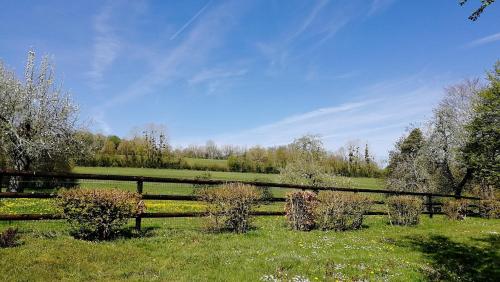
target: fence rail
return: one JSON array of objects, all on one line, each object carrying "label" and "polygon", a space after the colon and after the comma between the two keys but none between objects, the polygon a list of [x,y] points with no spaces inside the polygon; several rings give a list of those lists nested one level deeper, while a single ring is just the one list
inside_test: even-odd
[{"label": "fence rail", "polygon": [[[319,191],[321,190],[389,195],[408,195],[425,197],[427,199],[424,204],[426,208],[424,214],[428,214],[431,218],[434,214],[441,214],[435,208],[443,204],[438,202],[433,202],[433,198],[459,198],[473,200],[480,200],[476,197],[460,196],[441,194],[417,192],[408,192],[376,189],[333,187],[329,186],[321,187],[269,182],[247,181],[234,181],[199,179],[192,179],[157,177],[115,175],[93,174],[61,173],[33,172],[23,172],[8,170],[0,170],[0,199],[5,198],[13,199],[20,198],[45,199],[56,198],[58,194],[52,193],[42,193],[38,192],[32,193],[15,193],[2,191],[2,179],[13,177],[28,178],[36,178],[58,180],[97,180],[130,182],[135,183],[137,193],[141,194],[143,199],[150,200],[166,200],[197,201],[201,199],[195,195],[181,195],[147,194],[143,193],[144,187],[144,183],[170,183],[213,186],[231,182],[235,182],[252,185],[259,187],[269,187],[281,189],[293,189]],[[171,212],[169,213],[161,212],[155,213],[143,213],[136,217],[136,228],[141,229],[141,218],[197,217],[202,216],[206,213],[200,212]],[[36,220],[61,219],[62,217],[56,214],[0,214],[0,220]],[[285,212],[265,211],[253,212],[254,215],[283,215]],[[283,197],[272,197],[265,200],[269,202],[283,202],[287,199]],[[366,215],[380,215],[386,213],[380,212],[370,212]],[[374,201],[375,204],[384,204],[384,201]]]}]

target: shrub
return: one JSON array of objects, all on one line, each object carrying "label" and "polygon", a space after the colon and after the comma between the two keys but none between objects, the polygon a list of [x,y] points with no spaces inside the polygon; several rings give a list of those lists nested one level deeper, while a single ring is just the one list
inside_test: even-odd
[{"label": "shrub", "polygon": [[104,190],[96,189],[73,189],[71,190],[63,190],[59,192],[58,204],[62,209],[63,216],[67,219],[71,226],[75,237],[90,240],[104,240],[112,238],[127,221],[129,218],[134,216],[143,211],[144,207],[143,203],[139,194],[115,189],[108,189]]},{"label": "shrub", "polygon": [[306,231],[313,229],[315,226],[315,209],[317,205],[317,197],[315,193],[307,191],[302,191],[298,192],[288,193],[285,207],[286,217],[288,224],[293,230],[297,230]]},{"label": "shrub", "polygon": [[391,224],[398,225],[415,225],[419,223],[419,217],[422,211],[422,207],[423,201],[419,198],[411,196],[394,196],[387,198],[386,203],[388,209],[388,213],[389,219]]},{"label": "shrub", "polygon": [[18,246],[20,244],[19,241],[20,238],[19,233],[17,228],[11,228],[11,227],[0,233],[0,248],[5,248]]},{"label": "shrub", "polygon": [[467,212],[468,205],[468,201],[464,199],[459,199],[455,200],[449,200],[444,203],[442,208],[444,213],[445,213],[448,218],[454,220],[461,220],[465,219]]},{"label": "shrub", "polygon": [[199,194],[203,200],[208,203],[207,211],[209,220],[208,225],[209,230],[218,231],[226,230],[238,233],[244,233],[250,228],[250,213],[252,208],[261,197],[261,192],[254,186],[237,183],[230,183],[214,188],[204,188]]},{"label": "shrub", "polygon": [[479,213],[481,217],[491,219],[499,219],[500,217],[500,201],[493,199],[489,199],[487,200],[480,200],[478,205],[479,207]]},{"label": "shrub", "polygon": [[371,203],[367,197],[358,194],[347,192],[321,191],[318,195],[319,202],[316,211],[317,219],[316,221],[319,227],[324,230],[332,230],[341,231],[360,228],[362,225],[364,214],[369,210]]}]

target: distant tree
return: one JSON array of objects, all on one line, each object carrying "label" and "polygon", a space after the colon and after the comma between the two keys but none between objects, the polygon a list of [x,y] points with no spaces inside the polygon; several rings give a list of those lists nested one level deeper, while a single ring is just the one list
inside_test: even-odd
[{"label": "distant tree", "polygon": [[[34,170],[44,170],[67,169],[70,163],[70,159],[80,154],[83,150],[83,143],[76,137],[77,121],[77,107],[72,101],[67,93],[63,91],[61,87],[55,84],[53,67],[47,56],[43,58],[39,67],[35,67],[35,52],[29,51],[24,76],[24,81],[19,80],[13,72],[9,70],[0,62],[0,146],[8,160],[8,165],[19,171]],[[8,190],[15,192],[24,190],[19,183],[19,178],[12,177]]]},{"label": "distant tree", "polygon": [[366,165],[370,165],[371,163],[371,156],[369,150],[368,144],[365,144],[364,158]]},{"label": "distant tree", "polygon": [[290,146],[290,158],[284,168],[280,170],[280,177],[283,182],[285,182],[302,185],[319,186],[337,185],[342,186],[351,186],[349,179],[336,176],[328,173],[324,163],[326,157],[326,153],[321,140],[318,136],[310,135],[306,135],[294,141]]},{"label": "distant tree", "polygon": [[498,188],[500,181],[500,61],[496,63],[493,71],[488,74],[489,86],[480,92],[478,102],[474,107],[474,118],[469,122],[465,128],[468,133],[466,143],[462,150],[463,156],[465,163],[473,173],[477,181],[485,188]]},{"label": "distant tree", "polygon": [[112,141],[115,147],[115,149],[118,148],[118,147],[121,142],[121,138],[117,137],[119,136],[113,135],[111,135],[107,137],[107,140],[111,141],[111,143]]},{"label": "distant tree", "polygon": [[167,136],[165,127],[161,125],[149,124],[143,132],[143,137],[145,141],[146,159],[146,167],[154,167],[158,168],[163,166],[164,157],[168,157],[170,149]]},{"label": "distant tree", "polygon": [[423,153],[423,149],[425,145],[425,140],[422,132],[419,128],[415,128],[405,137],[400,138],[400,140],[396,142],[394,150],[389,153],[389,163],[387,169],[387,185],[389,189],[394,190],[420,192],[425,192],[429,190],[429,182],[428,184],[429,175],[426,166],[426,161]]},{"label": "distant tree", "polygon": [[[494,0],[481,0],[481,6],[472,13],[469,17],[470,20],[475,21],[477,20],[487,7],[494,3],[496,1]],[[467,0],[459,0],[459,4],[462,6],[463,6],[469,1]]]},{"label": "distant tree", "polygon": [[222,155],[220,151],[214,141],[210,140],[209,139],[206,143],[205,148],[206,156],[204,156],[208,159],[218,159]]}]

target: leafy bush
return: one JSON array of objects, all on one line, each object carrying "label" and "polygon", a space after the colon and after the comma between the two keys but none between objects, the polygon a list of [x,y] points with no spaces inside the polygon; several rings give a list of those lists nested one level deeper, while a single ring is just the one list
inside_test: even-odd
[{"label": "leafy bush", "polygon": [[467,212],[468,205],[468,201],[464,199],[460,199],[456,200],[455,199],[453,200],[449,200],[444,203],[442,208],[444,213],[445,213],[448,218],[454,220],[461,220],[465,219]]},{"label": "leafy bush", "polygon": [[209,220],[208,225],[208,229],[215,231],[229,230],[238,233],[244,233],[250,228],[250,212],[252,208],[262,196],[260,191],[254,186],[237,183],[230,183],[214,188],[204,188],[199,194],[203,200],[208,203],[207,211]]},{"label": "leafy bush", "polygon": [[9,228],[4,231],[0,233],[0,248],[5,248],[18,246],[20,244],[19,241],[20,238],[19,233],[17,228]]},{"label": "leafy bush", "polygon": [[74,189],[70,190],[60,190],[58,197],[58,204],[62,209],[63,216],[67,219],[71,226],[75,237],[90,240],[104,240],[109,239],[116,234],[119,229],[126,223],[129,218],[135,216],[143,211],[144,205],[139,194],[115,189],[108,189],[104,190],[96,189]]},{"label": "leafy bush", "polygon": [[423,201],[419,198],[412,196],[394,196],[387,198],[386,203],[388,210],[389,219],[391,224],[398,225],[415,225],[419,223],[419,217],[422,211],[422,207]]},{"label": "leafy bush", "polygon": [[315,209],[317,205],[317,197],[315,193],[307,191],[301,191],[299,192],[295,192],[288,194],[285,207],[286,217],[288,223],[290,227],[294,230],[308,231],[314,228],[316,224],[315,221]]},{"label": "leafy bush", "polygon": [[371,201],[365,196],[353,193],[347,192],[321,191],[318,196],[319,203],[316,209],[317,220],[316,221],[319,227],[324,230],[332,230],[341,231],[360,228],[362,225],[364,215],[369,209],[371,205]]},{"label": "leafy bush", "polygon": [[500,217],[500,201],[493,199],[489,199],[487,200],[480,200],[478,205],[479,207],[479,212],[481,217],[491,219],[499,219]]}]

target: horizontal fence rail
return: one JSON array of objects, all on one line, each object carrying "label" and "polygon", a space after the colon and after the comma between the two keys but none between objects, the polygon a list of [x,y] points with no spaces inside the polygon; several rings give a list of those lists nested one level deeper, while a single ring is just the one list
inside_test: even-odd
[{"label": "horizontal fence rail", "polygon": [[[54,180],[89,180],[118,181],[136,184],[136,192],[140,194],[144,200],[163,200],[198,201],[202,199],[195,195],[181,195],[147,194],[143,193],[144,183],[167,183],[214,186],[234,182],[262,187],[316,191],[332,191],[362,193],[380,194],[385,195],[404,195],[419,196],[427,198],[424,204],[426,211],[422,213],[427,214],[431,217],[435,214],[442,214],[434,208],[439,207],[442,203],[432,201],[433,198],[456,198],[474,200],[480,200],[477,197],[459,196],[444,194],[417,192],[409,192],[377,189],[336,187],[328,186],[320,187],[281,183],[250,181],[236,181],[201,179],[194,179],[136,176],[93,174],[65,173],[29,172],[24,172],[8,170],[0,170],[0,198],[11,199],[23,198],[40,199],[49,199],[58,197],[56,193],[27,192],[19,193],[3,192],[1,185],[6,178],[17,177],[28,179],[32,179],[36,178]],[[140,229],[142,218],[198,217],[203,216],[207,213],[201,212],[158,212],[154,213],[143,213],[136,217],[136,228]],[[0,220],[35,220],[62,219],[62,215],[52,214],[0,214]],[[253,215],[265,216],[284,215],[284,212],[268,211],[254,211]],[[281,197],[272,197],[263,200],[267,202],[285,202],[287,198]],[[368,212],[367,215],[382,215],[387,213],[385,212]],[[384,201],[373,201],[374,204],[384,204]],[[79,185],[76,181],[74,185]]]}]

